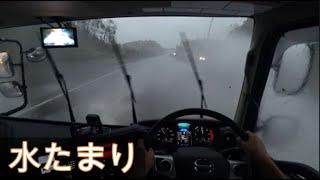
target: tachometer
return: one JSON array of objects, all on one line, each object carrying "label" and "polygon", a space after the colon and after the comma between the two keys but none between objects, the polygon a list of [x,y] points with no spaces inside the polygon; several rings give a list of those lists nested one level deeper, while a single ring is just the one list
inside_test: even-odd
[{"label": "tachometer", "polygon": [[201,126],[195,126],[193,130],[193,135],[194,139],[193,141],[195,145],[209,145],[213,142],[214,134],[213,130],[208,127],[203,126],[199,125]]},{"label": "tachometer", "polygon": [[165,144],[169,144],[173,143],[176,135],[173,129],[172,129],[168,127],[163,127],[159,129],[156,134],[156,137],[155,137],[158,142]]}]

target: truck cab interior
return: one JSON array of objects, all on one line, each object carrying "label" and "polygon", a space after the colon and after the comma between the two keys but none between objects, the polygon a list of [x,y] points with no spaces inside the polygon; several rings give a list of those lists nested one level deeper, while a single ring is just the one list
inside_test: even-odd
[{"label": "truck cab interior", "polygon": [[[248,136],[245,131],[258,132],[262,126],[259,119],[265,93],[268,87],[271,70],[276,70],[278,81],[271,83],[274,90],[283,96],[290,96],[299,93],[299,88],[306,86],[306,78],[313,76],[311,66],[319,65],[319,1],[303,1],[299,2],[289,1],[219,1],[215,2],[203,1],[100,1],[21,1],[1,1],[0,6],[0,53],[4,52],[9,43],[16,47],[19,61],[11,62],[5,68],[5,54],[1,54],[0,73],[0,106],[7,106],[5,110],[0,108],[0,154],[0,176],[21,177],[57,177],[65,179],[71,179],[76,177],[109,178],[128,177],[127,173],[121,172],[121,167],[125,166],[127,157],[127,142],[135,142],[139,138],[144,138],[146,147],[152,147],[155,152],[155,166],[148,175],[151,178],[244,178],[259,178],[257,167],[251,162],[249,156],[238,146],[237,139],[247,140]],[[70,50],[66,48],[57,48],[51,49],[42,44],[42,48],[35,48],[44,34],[40,33],[40,28],[69,27],[74,22],[80,22],[98,19],[112,19],[149,18],[168,18],[175,17],[198,18],[212,18],[245,18],[252,22],[250,41],[248,41],[248,48],[243,57],[244,61],[238,95],[235,102],[227,102],[235,105],[229,110],[227,105],[222,112],[219,106],[210,106],[210,93],[206,86],[205,79],[211,76],[219,76],[219,70],[211,69],[217,73],[204,78],[199,63],[209,61],[209,56],[201,55],[211,51],[215,52],[213,46],[206,46],[206,50],[200,51],[199,55],[190,48],[189,34],[176,34],[178,40],[182,39],[180,47],[186,51],[181,58],[179,48],[166,49],[165,53],[170,54],[167,58],[175,59],[184,58],[189,71],[190,81],[194,89],[190,90],[197,100],[190,106],[170,106],[168,101],[161,103],[152,99],[143,101],[158,105],[153,107],[167,106],[167,113],[159,113],[148,107],[153,105],[136,106],[140,97],[144,96],[143,92],[134,94],[137,86],[144,85],[135,81],[140,75],[135,76],[132,69],[139,71],[139,62],[134,68],[124,62],[126,58],[119,49],[120,47],[112,37],[106,40],[109,44],[107,53],[114,54],[113,58],[120,70],[117,78],[121,80],[127,101],[126,108],[122,113],[128,114],[126,124],[108,121],[107,117],[81,110],[75,110],[78,104],[91,104],[90,96],[82,95],[76,100],[72,94],[73,90],[68,91],[69,81],[65,80],[60,70],[64,68],[64,62],[57,60]],[[75,147],[86,145],[90,142],[104,147],[103,158],[99,159],[105,166],[102,170],[95,167],[89,172],[80,171],[76,165],[81,159],[73,156],[57,158],[61,164],[72,165],[71,171],[67,172],[48,171],[28,164],[28,172],[20,173],[15,169],[8,166],[16,157],[10,152],[11,148],[21,147],[23,141],[27,141],[29,149],[37,146],[38,152],[32,157],[41,164],[47,158],[45,150],[53,142],[57,142],[63,149],[75,152]],[[47,86],[61,92],[61,104],[45,109],[39,114],[31,114],[26,109],[33,108],[31,91],[41,87],[36,83],[31,83],[45,74],[49,74],[52,81],[57,81],[59,86]],[[290,178],[300,179],[311,178],[319,178],[318,161],[313,165],[293,159],[280,159],[271,156],[280,169]],[[302,43],[308,44],[307,49],[313,63],[296,63],[300,66],[309,65],[304,69],[295,69],[294,65],[284,63],[286,58],[290,59],[291,55],[285,54],[290,47]],[[92,48],[87,44],[77,23],[78,43],[73,48],[83,48],[87,50],[84,54],[97,53],[94,49],[103,45]],[[123,155],[117,167],[112,166],[111,143],[117,142]],[[142,61],[156,68],[141,76],[157,76],[160,71],[170,74],[165,70],[170,68]],[[30,78],[30,74],[43,59],[47,61],[49,69],[44,70]],[[174,81],[171,87],[164,87],[164,94],[159,99],[166,94],[174,99],[169,93],[185,82]],[[36,27],[37,39],[27,38],[27,31],[18,28]],[[99,65],[81,70],[75,64],[66,74],[75,72],[84,73],[91,68],[93,73]],[[59,113],[61,107],[68,116],[57,116],[59,119],[41,118],[47,114]],[[297,88],[287,83],[280,84],[280,81],[287,82],[286,77],[296,77]],[[16,97],[22,98],[19,106],[10,105],[10,100]],[[305,153],[304,149],[315,148],[311,147],[301,147],[298,152],[315,159],[314,154]],[[227,104],[223,101],[229,100],[212,96],[219,104]],[[156,113],[156,115],[142,117],[143,106],[149,114]],[[310,98],[310,102],[317,98],[315,107],[319,107],[319,94],[317,89],[317,97]],[[151,83],[166,86],[165,82],[156,79]],[[319,110],[316,116],[310,115],[319,126]],[[308,130],[316,133],[319,142],[319,128]],[[34,104],[40,110],[44,103]],[[180,99],[176,103],[184,103],[182,93]],[[105,111],[121,111],[115,107]],[[152,34],[149,27],[143,34]],[[319,82],[318,78],[317,86],[310,89],[316,92]],[[129,28],[126,32],[134,34],[134,30]],[[96,90],[108,91],[98,87],[92,87]],[[1,76],[6,74],[13,74],[9,78]],[[44,94],[43,89],[34,94]],[[79,121],[79,113],[85,120]],[[145,20],[144,22],[147,27],[149,21]],[[288,111],[300,111],[293,109],[288,109]],[[300,32],[301,28],[308,33]],[[235,111],[230,114],[225,114],[229,111]],[[213,24],[212,31],[217,28]],[[93,90],[87,94],[95,94]],[[112,105],[112,97],[108,103]],[[316,150],[319,155],[319,145]],[[82,54],[74,57],[81,58]],[[226,74],[233,73],[226,70]],[[15,36],[18,30],[20,34]],[[281,128],[285,131],[286,126]],[[226,89],[224,93],[230,92]],[[282,70],[287,66],[287,70]]]}]

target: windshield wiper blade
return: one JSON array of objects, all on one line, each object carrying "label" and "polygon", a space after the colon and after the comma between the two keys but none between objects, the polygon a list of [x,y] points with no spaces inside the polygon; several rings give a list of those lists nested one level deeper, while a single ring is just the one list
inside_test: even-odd
[{"label": "windshield wiper blade", "polygon": [[[205,99],[203,84],[198,71],[194,58],[190,45],[190,44],[185,33],[186,32],[180,32],[180,36],[182,41],[183,46],[187,54],[187,56],[189,60],[195,77],[200,91],[201,97],[201,108],[207,108],[206,97]],[[202,114],[201,117],[202,119]]]},{"label": "windshield wiper blade", "polygon": [[116,41],[114,37],[112,37],[110,41],[111,44],[117,60],[120,65],[122,73],[124,76],[128,86],[130,93],[131,104],[132,108],[132,112],[133,124],[137,124],[137,118],[136,114],[135,105],[136,100],[134,94],[134,93],[131,82],[131,76],[129,75],[122,57],[119,46]]},{"label": "windshield wiper blade", "polygon": [[[72,107],[71,102],[69,95],[67,86],[64,78],[62,72],[61,74],[57,67],[54,60],[53,59],[49,50],[45,48],[44,50],[45,50],[46,55],[51,67],[54,72],[55,77],[66,100],[71,123],[75,124],[74,123],[76,122]],[[73,131],[72,134],[74,133]]]}]

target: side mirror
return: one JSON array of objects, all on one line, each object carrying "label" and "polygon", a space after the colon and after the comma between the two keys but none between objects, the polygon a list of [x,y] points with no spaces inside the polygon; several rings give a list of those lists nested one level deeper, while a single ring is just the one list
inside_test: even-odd
[{"label": "side mirror", "polygon": [[19,41],[6,39],[0,39],[0,115],[7,116],[19,111],[26,107],[27,103],[27,99],[25,78],[24,69],[23,56],[23,52],[22,47]]},{"label": "side mirror", "polygon": [[298,93],[304,86],[308,78],[309,73],[311,68],[311,50],[307,44],[298,44],[290,46],[288,49],[286,49],[283,54],[279,64],[274,67],[276,74],[274,82],[274,89],[277,93],[287,95],[292,95]]}]

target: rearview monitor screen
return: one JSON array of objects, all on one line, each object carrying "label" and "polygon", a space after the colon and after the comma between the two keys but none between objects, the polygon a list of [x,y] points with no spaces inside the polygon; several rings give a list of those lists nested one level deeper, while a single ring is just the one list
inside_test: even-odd
[{"label": "rearview monitor screen", "polygon": [[42,46],[45,48],[49,48],[68,47],[78,47],[77,36],[76,28],[42,28],[40,29],[41,33]]}]

